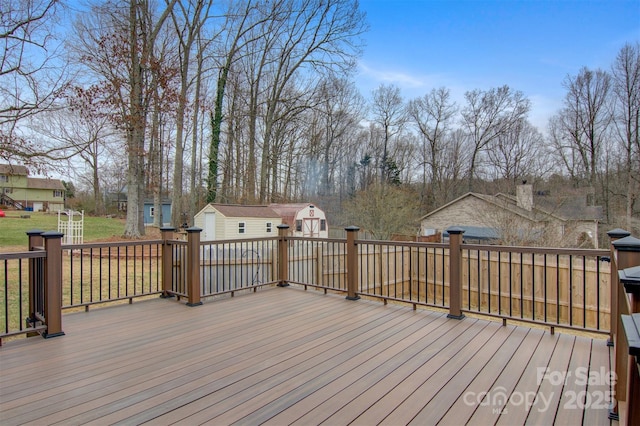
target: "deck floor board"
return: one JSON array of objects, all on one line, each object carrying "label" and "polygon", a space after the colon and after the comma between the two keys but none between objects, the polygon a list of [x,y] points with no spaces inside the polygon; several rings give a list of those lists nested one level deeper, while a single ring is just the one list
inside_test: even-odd
[{"label": "deck floor board", "polygon": [[[208,302],[192,308],[174,300],[156,299],[68,314],[63,317],[65,336],[52,339],[32,338],[6,342],[0,349],[0,425],[87,424],[216,424],[273,425],[296,424],[422,424],[609,424],[608,409],[594,406],[578,409],[569,408],[571,393],[609,393],[612,387],[598,379],[610,370],[611,353],[604,340],[550,332],[475,318],[449,319],[443,313],[393,304],[386,305],[370,300],[346,301],[345,296],[294,287],[274,287]],[[547,410],[526,409],[514,396],[534,394],[550,400]],[[540,371],[569,372],[574,375],[559,391],[548,378],[540,380]],[[477,395],[495,396],[498,390],[507,393],[502,404],[479,404]],[[594,377],[592,383],[584,384],[583,375]]]}]

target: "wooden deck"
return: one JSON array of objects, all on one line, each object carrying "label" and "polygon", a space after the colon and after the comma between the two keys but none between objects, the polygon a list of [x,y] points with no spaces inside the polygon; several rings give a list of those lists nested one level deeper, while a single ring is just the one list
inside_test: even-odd
[{"label": "wooden deck", "polygon": [[[447,319],[446,314],[371,301],[346,301],[343,296],[291,288],[266,289],[190,308],[172,300],[158,299],[64,315],[63,324],[65,336],[46,340],[38,337],[6,343],[0,350],[0,424],[160,424],[241,424],[304,425],[387,424],[392,425],[585,424],[608,425],[608,404],[600,399],[611,389],[603,378],[610,370],[610,351],[605,341],[509,325],[472,318],[461,320]],[[569,373],[566,382],[559,375]]]}]

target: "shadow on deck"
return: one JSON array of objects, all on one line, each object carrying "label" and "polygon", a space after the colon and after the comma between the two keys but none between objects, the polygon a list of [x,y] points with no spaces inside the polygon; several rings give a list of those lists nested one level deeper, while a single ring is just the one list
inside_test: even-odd
[{"label": "shadow on deck", "polygon": [[348,301],[342,296],[298,289],[274,287],[190,308],[179,303],[158,299],[64,315],[63,320],[64,337],[49,340],[31,339],[8,342],[0,351],[0,424],[137,424],[148,422],[155,424],[321,424],[483,424],[609,424],[611,354],[605,340],[587,338],[477,319],[447,319],[447,314],[364,300]]}]

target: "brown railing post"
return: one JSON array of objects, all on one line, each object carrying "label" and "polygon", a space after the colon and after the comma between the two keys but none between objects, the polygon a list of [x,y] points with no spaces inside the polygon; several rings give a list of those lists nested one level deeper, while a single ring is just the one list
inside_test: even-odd
[{"label": "brown railing post", "polygon": [[202,304],[200,286],[200,234],[203,229],[196,227],[191,227],[186,229],[187,235],[187,269],[186,274],[188,294],[188,301],[187,306],[197,306]]},{"label": "brown railing post", "polygon": [[173,253],[173,246],[168,241],[174,238],[175,228],[171,227],[160,227],[161,237],[163,241],[162,246],[162,277],[161,275],[163,292],[160,297],[165,298],[173,297],[173,294],[169,293],[172,291]]},{"label": "brown railing post", "polygon": [[464,315],[461,310],[462,306],[462,282],[461,278],[462,264],[462,248],[461,250],[463,229],[457,227],[453,227],[446,230],[449,234],[449,270],[450,274],[449,291],[449,311],[448,318],[459,319],[463,319]]},{"label": "brown railing post", "polygon": [[54,231],[42,233],[46,254],[44,270],[44,314],[47,330],[43,333],[43,337],[50,338],[60,336],[65,334],[62,330],[62,257],[61,240],[64,234]]},{"label": "brown railing post", "polygon": [[616,312],[616,316],[611,318],[612,328],[616,322],[614,336],[614,353],[616,380],[614,391],[615,397],[612,408],[609,415],[610,419],[618,420],[619,416],[619,401],[625,401],[630,402],[627,397],[628,346],[622,328],[622,315],[628,315],[633,313],[634,305],[637,310],[637,304],[632,302],[629,298],[620,280],[620,275],[616,272],[624,269],[638,265],[640,265],[640,240],[631,236],[627,236],[612,242],[614,250],[612,257],[611,285],[615,287]]},{"label": "brown railing post", "polygon": [[[42,271],[37,267],[39,259],[29,259],[29,310],[26,327],[33,327],[37,321],[36,314],[36,302],[37,287],[38,280],[44,279],[41,275]],[[42,236],[44,231],[35,229],[26,232],[28,239],[28,250],[33,252],[36,247],[43,247],[44,244]],[[38,333],[28,333],[27,336],[32,337]]]},{"label": "brown railing post", "polygon": [[347,271],[347,293],[346,300],[357,300],[361,298],[357,293],[359,272],[358,265],[358,248],[355,241],[358,235],[359,228],[355,226],[345,227],[347,239],[346,247],[347,255],[346,265]]},{"label": "brown railing post", "polygon": [[618,287],[617,272],[615,247],[613,246],[613,242],[631,235],[630,232],[617,228],[606,233],[610,239],[610,252],[611,250],[610,260],[610,336],[607,343],[610,347],[614,345],[618,321],[617,322],[618,312]]},{"label": "brown railing post", "polygon": [[[637,266],[640,266],[640,239],[630,236],[628,236],[617,240],[612,243],[617,253],[616,260],[616,267],[618,271],[620,271]],[[630,312],[639,312],[634,310],[634,304],[636,309],[638,310],[640,301],[636,300],[631,295],[630,303],[632,311]],[[618,280],[616,280],[619,287],[622,283],[621,278],[625,275],[622,273],[618,273]],[[612,271],[613,276],[616,271]]]},{"label": "brown railing post", "polygon": [[621,325],[625,336],[627,351],[615,360],[623,361],[626,355],[626,364],[616,369],[620,374],[624,374],[626,385],[626,414],[625,416],[627,425],[636,425],[640,424],[640,407],[638,407],[638,401],[640,401],[640,380],[638,368],[635,357],[640,355],[640,342],[637,327],[640,323],[640,262],[637,266],[619,270],[619,279],[630,299],[630,306],[631,310],[630,315],[621,315]]},{"label": "brown railing post", "polygon": [[279,238],[278,241],[278,286],[283,287],[288,286],[288,242],[287,237],[289,226],[285,224],[277,225]]}]

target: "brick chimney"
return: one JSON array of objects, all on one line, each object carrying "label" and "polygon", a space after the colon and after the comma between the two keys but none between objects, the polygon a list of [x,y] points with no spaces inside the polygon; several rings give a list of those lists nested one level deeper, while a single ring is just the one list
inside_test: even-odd
[{"label": "brick chimney", "polygon": [[517,186],[516,196],[517,202],[517,206],[527,211],[531,211],[533,207],[533,189],[531,184],[522,183],[524,184]]}]

